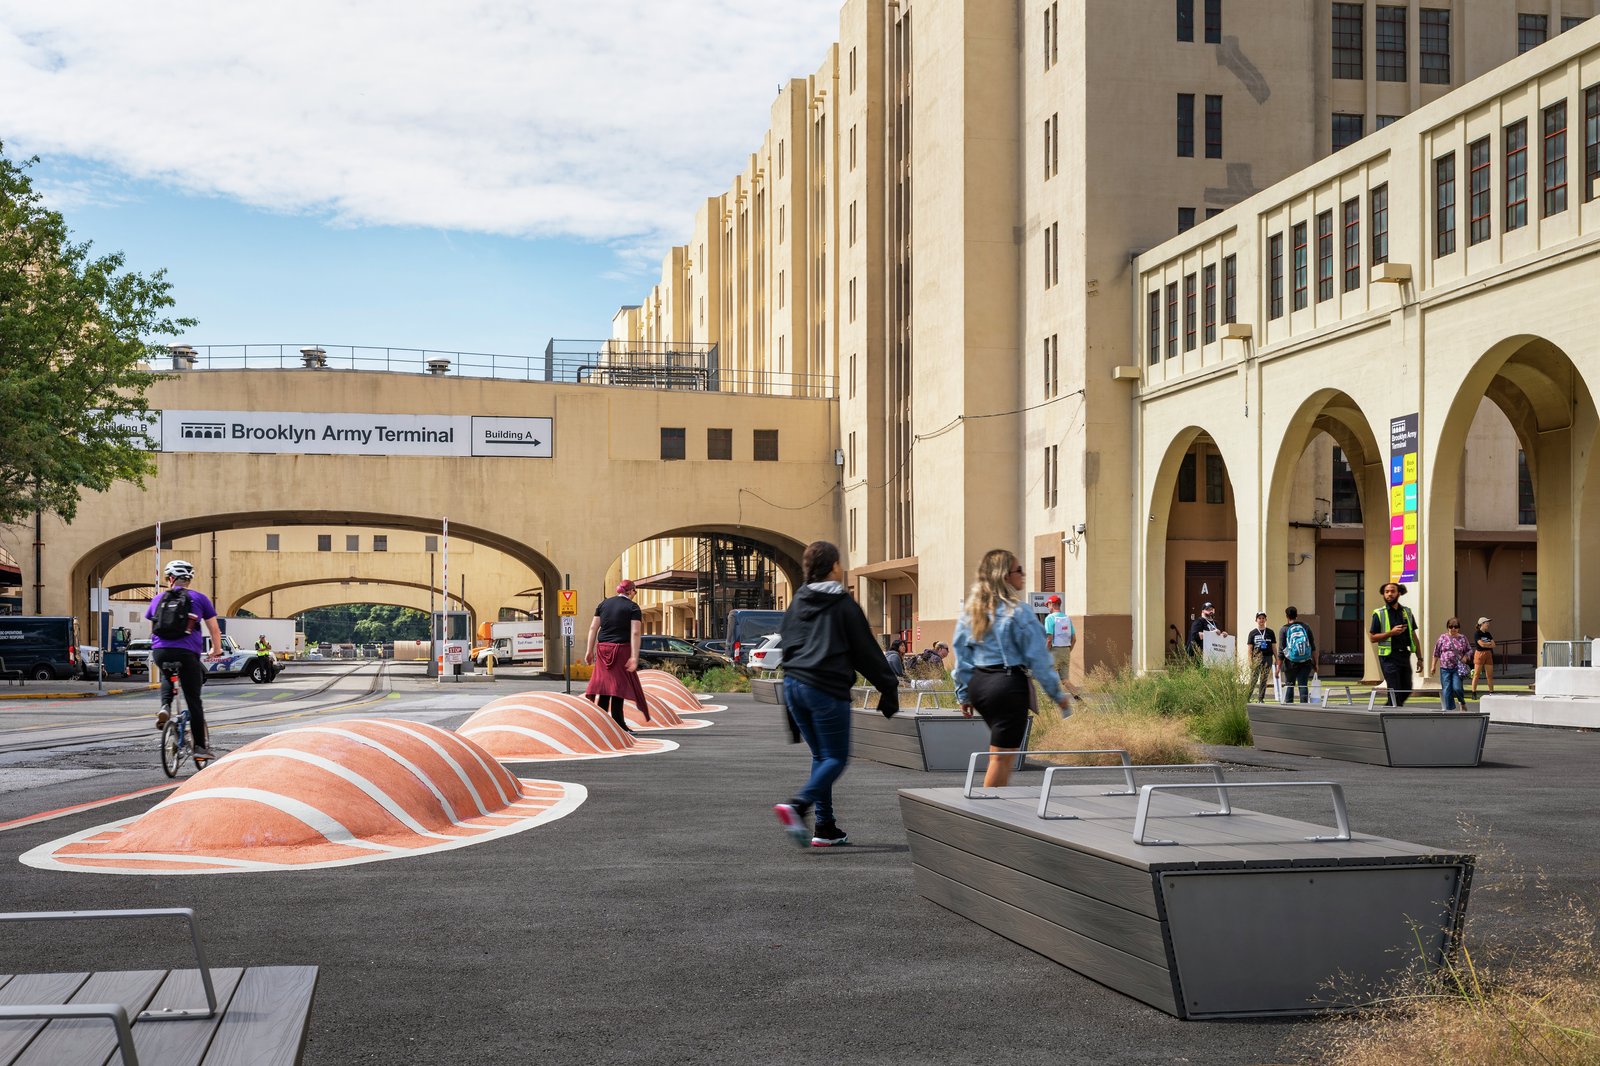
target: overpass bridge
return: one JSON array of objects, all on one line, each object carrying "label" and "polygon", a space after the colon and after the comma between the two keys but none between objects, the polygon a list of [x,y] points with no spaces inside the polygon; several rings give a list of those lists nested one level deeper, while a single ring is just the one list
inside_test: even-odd
[{"label": "overpass bridge", "polygon": [[[667,390],[303,366],[290,369],[188,370],[154,386],[150,406],[162,413],[156,472],[142,488],[128,483],[85,497],[72,525],[47,516],[35,526],[0,527],[0,544],[20,563],[25,611],[89,617],[89,590],[104,583],[123,561],[150,550],[157,537],[179,540],[216,531],[310,526],[336,536],[348,528],[377,528],[440,536],[447,517],[451,542],[467,541],[500,552],[534,576],[523,587],[561,588],[569,574],[585,614],[607,593],[606,573],[629,547],[654,538],[728,533],[760,541],[794,582],[805,543],[838,536],[837,418],[832,399]],[[284,558],[263,565],[283,571],[276,581],[261,578],[253,592],[334,576]],[[559,621],[546,611],[548,645],[558,646]]]}]

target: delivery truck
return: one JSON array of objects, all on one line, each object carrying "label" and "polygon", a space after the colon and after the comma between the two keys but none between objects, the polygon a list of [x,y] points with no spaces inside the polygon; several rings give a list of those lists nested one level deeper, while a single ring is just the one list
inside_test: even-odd
[{"label": "delivery truck", "polygon": [[297,643],[296,622],[292,619],[281,619],[227,616],[218,618],[220,628],[242,649],[253,649],[258,638],[264,635],[271,645],[274,655],[279,659],[292,658],[302,650]]},{"label": "delivery truck", "polygon": [[471,651],[472,660],[480,667],[487,665],[487,660],[492,654],[497,665],[504,665],[525,663],[542,664],[545,657],[543,621],[538,621],[484,623],[478,627],[478,638]]}]

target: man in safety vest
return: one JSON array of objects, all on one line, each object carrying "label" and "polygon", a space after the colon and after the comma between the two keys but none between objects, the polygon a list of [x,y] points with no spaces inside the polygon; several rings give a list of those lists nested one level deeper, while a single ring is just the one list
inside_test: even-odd
[{"label": "man in safety vest", "polygon": [[1406,592],[1404,585],[1390,581],[1381,586],[1384,605],[1373,610],[1369,627],[1369,641],[1376,647],[1381,671],[1388,689],[1390,706],[1403,706],[1414,688],[1411,661],[1415,657],[1418,676],[1425,673],[1423,648],[1418,637],[1416,621],[1412,611],[1397,602]]}]

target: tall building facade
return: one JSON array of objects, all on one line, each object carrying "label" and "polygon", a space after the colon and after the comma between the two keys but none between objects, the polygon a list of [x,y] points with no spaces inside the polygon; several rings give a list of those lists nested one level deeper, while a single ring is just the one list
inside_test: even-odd
[{"label": "tall building facade", "polygon": [[[841,9],[839,38],[812,76],[784,81],[773,104],[771,128],[729,188],[700,205],[689,241],[666,255],[660,281],[637,307],[618,312],[613,338],[716,343],[727,389],[753,384],[837,397],[843,473],[836,530],[858,599],[883,632],[909,631],[921,644],[951,634],[974,564],[989,547],[1008,546],[1024,558],[1031,589],[1060,593],[1084,637],[1076,669],[1125,661],[1131,648],[1137,403],[1143,302],[1133,257],[1596,14],[1596,0],[1416,0],[1388,4],[1279,0],[848,0]],[[1166,292],[1161,312],[1179,317],[1210,297],[1226,302],[1226,278],[1206,278],[1214,292]],[[1304,492],[1334,472],[1330,440],[1326,465],[1306,463]],[[1195,540],[1227,536],[1196,515]]]}]

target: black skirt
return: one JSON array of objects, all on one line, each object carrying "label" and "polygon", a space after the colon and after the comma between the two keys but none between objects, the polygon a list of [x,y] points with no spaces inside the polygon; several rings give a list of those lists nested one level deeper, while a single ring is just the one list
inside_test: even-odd
[{"label": "black skirt", "polygon": [[1026,734],[1030,703],[1030,679],[1021,667],[976,667],[968,686],[969,699],[990,728],[991,746],[1009,750],[1020,750]]}]

